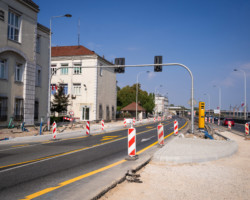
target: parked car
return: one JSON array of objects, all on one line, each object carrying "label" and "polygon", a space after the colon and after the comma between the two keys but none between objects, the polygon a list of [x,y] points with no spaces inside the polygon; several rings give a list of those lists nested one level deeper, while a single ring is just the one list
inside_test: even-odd
[{"label": "parked car", "polygon": [[231,121],[231,126],[234,126],[234,120],[229,118],[225,118],[223,124],[224,126],[228,126],[228,122]]}]

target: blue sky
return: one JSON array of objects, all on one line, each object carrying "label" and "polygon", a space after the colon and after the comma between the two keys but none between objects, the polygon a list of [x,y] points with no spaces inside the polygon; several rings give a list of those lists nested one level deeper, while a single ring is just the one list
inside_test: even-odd
[{"label": "blue sky", "polygon": [[[222,109],[229,109],[230,105],[234,106],[239,105],[244,101],[244,85],[243,72],[233,72],[234,68],[243,69],[247,74],[247,97],[250,111],[250,0],[132,0],[33,0],[41,7],[38,16],[38,21],[49,28],[50,16],[58,16],[68,13],[72,14],[72,18],[61,18],[53,19],[52,28],[53,35],[52,42],[53,46],[78,45],[78,23],[80,19],[80,44],[85,46],[111,61],[118,57],[126,57],[126,65],[141,64],[152,64],[156,55],[163,55],[163,63],[181,63],[185,65],[192,71],[194,78],[194,93],[196,101],[205,101],[208,106],[208,97],[204,93],[210,94],[211,100],[211,108],[216,108],[219,103],[219,91],[217,87],[221,87],[222,95]],[[139,76],[139,81],[142,85],[142,89],[152,93],[160,85],[164,85],[157,90],[162,94],[167,94],[171,104],[188,106],[188,101],[191,96],[191,79],[185,68],[176,67],[163,67],[163,73],[153,73],[154,67],[136,68],[126,68],[126,74],[117,74],[118,85],[122,87],[136,83],[136,77],[139,72],[149,70],[153,72],[149,74],[143,73]]]}]

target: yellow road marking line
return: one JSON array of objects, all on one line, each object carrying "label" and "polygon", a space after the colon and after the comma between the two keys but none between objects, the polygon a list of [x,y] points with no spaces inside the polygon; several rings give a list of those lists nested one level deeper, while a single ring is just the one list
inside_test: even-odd
[{"label": "yellow road marking line", "polygon": [[[127,161],[125,160],[121,160],[117,162],[99,169],[93,171],[74,178],[68,180],[60,183],[57,186],[48,188],[45,189],[32,194],[27,196],[23,199],[20,200],[31,200],[38,197],[53,191],[58,189],[62,187],[70,184],[83,179],[90,176],[106,170],[116,166],[125,162]],[[158,141],[154,143],[143,149],[136,154],[140,154],[158,143]],[[165,139],[173,134],[175,132],[172,132],[172,133],[164,137],[164,139]],[[180,128],[180,130],[186,126],[187,122]]]},{"label": "yellow road marking line", "polygon": [[20,145],[10,146],[13,147],[20,147],[29,146],[29,144],[22,144],[24,145]]}]

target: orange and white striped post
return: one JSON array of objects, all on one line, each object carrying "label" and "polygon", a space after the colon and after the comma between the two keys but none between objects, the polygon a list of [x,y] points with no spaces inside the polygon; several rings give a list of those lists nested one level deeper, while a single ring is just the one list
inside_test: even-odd
[{"label": "orange and white striped post", "polygon": [[128,131],[128,155],[129,157],[133,157],[136,156],[136,129],[134,128],[129,128]]},{"label": "orange and white striped post", "polygon": [[176,119],[174,122],[174,135],[177,136],[178,134],[178,121]]},{"label": "orange and white striped post", "polygon": [[228,129],[231,130],[231,121],[228,121]]},{"label": "orange and white striped post", "polygon": [[249,136],[249,124],[247,122],[245,125],[245,135],[248,136]]},{"label": "orange and white striped post", "polygon": [[56,139],[57,129],[57,125],[55,121],[53,123],[53,129],[52,127],[53,135],[53,139]]},{"label": "orange and white striped post", "polygon": [[104,120],[101,121],[102,130],[104,130]]},{"label": "orange and white striped post", "polygon": [[158,138],[158,142],[160,145],[164,145],[164,128],[162,124],[159,124],[157,127]]},{"label": "orange and white striped post", "polygon": [[207,117],[205,117],[205,122],[207,122]]},{"label": "orange and white striped post", "polygon": [[133,118],[133,126],[135,126],[135,118]]},{"label": "orange and white striped post", "polygon": [[154,123],[155,121],[155,116],[154,118]]},{"label": "orange and white striped post", "polygon": [[86,126],[86,134],[89,135],[90,133],[90,123],[91,122],[87,121]]},{"label": "orange and white striped post", "polygon": [[210,122],[210,116],[208,120],[210,124],[211,120]]},{"label": "orange and white striped post", "polygon": [[124,127],[128,126],[127,125],[125,117],[124,120]]}]

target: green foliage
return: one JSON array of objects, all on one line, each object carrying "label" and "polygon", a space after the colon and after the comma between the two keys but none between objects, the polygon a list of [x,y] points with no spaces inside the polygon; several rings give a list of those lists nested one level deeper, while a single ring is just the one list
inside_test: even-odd
[{"label": "green foliage", "polygon": [[[128,105],[133,102],[136,102],[136,84],[135,84],[131,86],[126,86],[118,90],[117,95],[117,109],[118,111],[122,108]],[[150,93],[149,95],[147,92],[140,89],[140,84],[138,84],[138,104],[142,106],[146,111],[152,113],[153,110],[155,106],[154,101],[154,94]]]},{"label": "green foliage", "polygon": [[59,86],[59,87],[57,91],[54,95],[54,97],[51,108],[51,112],[56,112],[60,113],[64,111],[67,111],[67,107],[69,104],[69,95],[65,95],[64,92],[64,88],[63,86]]}]

